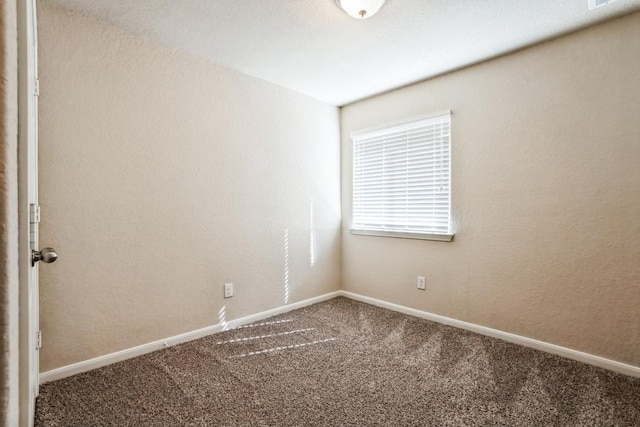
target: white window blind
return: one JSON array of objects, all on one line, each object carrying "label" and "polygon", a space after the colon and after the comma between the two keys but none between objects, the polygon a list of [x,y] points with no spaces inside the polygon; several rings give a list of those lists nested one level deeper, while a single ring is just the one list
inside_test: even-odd
[{"label": "white window blind", "polygon": [[420,118],[401,124],[381,129],[353,134],[353,218],[352,229],[450,235],[450,111],[432,116]]}]

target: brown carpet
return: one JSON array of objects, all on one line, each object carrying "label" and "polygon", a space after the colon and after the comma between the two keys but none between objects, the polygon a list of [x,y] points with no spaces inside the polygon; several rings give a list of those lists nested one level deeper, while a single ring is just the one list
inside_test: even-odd
[{"label": "brown carpet", "polygon": [[341,425],[422,426],[501,425],[552,426],[640,426],[640,380],[494,339],[339,297],[254,324],[156,352],[42,386],[37,405],[36,426],[177,426],[181,425],[216,426],[337,426]]}]

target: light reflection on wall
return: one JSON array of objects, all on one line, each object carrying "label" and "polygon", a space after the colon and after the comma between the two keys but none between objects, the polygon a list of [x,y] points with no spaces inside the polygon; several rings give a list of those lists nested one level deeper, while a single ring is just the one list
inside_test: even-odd
[{"label": "light reflection on wall", "polygon": [[289,283],[289,236],[288,229],[285,229],[284,234],[284,304],[288,304],[289,300],[289,290],[290,292]]},{"label": "light reflection on wall", "polygon": [[222,327],[223,332],[224,331],[228,330],[230,326],[226,318],[226,306],[223,306],[219,311],[218,313],[219,323]]},{"label": "light reflection on wall", "polygon": [[313,197],[310,197],[310,266],[313,267],[315,263],[315,239],[314,218],[314,202]]}]

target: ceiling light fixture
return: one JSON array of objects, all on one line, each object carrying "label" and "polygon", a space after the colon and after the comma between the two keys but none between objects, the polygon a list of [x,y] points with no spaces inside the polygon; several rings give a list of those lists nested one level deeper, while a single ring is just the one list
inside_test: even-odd
[{"label": "ceiling light fixture", "polygon": [[360,19],[368,18],[374,15],[384,4],[386,0],[335,0],[337,5],[353,18]]}]

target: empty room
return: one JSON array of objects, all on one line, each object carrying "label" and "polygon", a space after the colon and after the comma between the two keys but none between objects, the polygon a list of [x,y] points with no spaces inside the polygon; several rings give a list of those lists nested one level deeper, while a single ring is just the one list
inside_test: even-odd
[{"label": "empty room", "polygon": [[2,265],[0,398],[3,426],[449,426],[640,426],[640,0],[447,1],[443,0],[2,0],[2,153],[0,183]]}]

